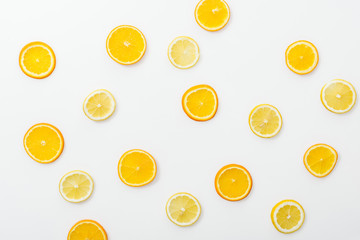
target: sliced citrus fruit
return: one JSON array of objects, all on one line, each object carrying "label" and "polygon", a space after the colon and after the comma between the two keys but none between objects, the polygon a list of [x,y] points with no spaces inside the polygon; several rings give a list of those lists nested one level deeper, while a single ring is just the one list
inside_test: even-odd
[{"label": "sliced citrus fruit", "polygon": [[96,121],[100,121],[104,120],[108,118],[114,113],[116,105],[115,99],[112,94],[108,91],[104,89],[98,89],[100,90],[96,90],[87,96],[84,102],[83,106],[83,110],[86,116],[90,119]]},{"label": "sliced citrus fruit", "polygon": [[48,76],[52,73],[54,69],[56,64],[56,60],[55,55],[51,47],[46,44],[42,42],[31,42],[22,48],[19,58],[19,64],[22,71],[28,76],[33,78],[40,79],[44,78]]},{"label": "sliced citrus fruit", "polygon": [[250,174],[247,169],[240,165],[236,164],[230,164],[221,168],[216,175],[215,180],[215,188],[218,194],[223,198],[230,201],[237,201],[243,199],[248,196],[251,190],[252,186],[252,179]]},{"label": "sliced citrus fruit", "polygon": [[192,67],[198,62],[200,55],[200,53],[198,45],[192,38],[184,36],[182,36],[174,39],[170,44],[168,48],[168,57],[171,63],[176,67],[180,69],[187,69]]},{"label": "sliced citrus fruit", "polygon": [[338,155],[335,149],[328,145],[324,144],[318,144],[311,146],[306,152],[303,159],[306,169],[313,175],[317,177],[324,177],[328,175],[333,170],[335,166],[337,161]]},{"label": "sliced citrus fruit", "polygon": [[120,178],[122,182],[129,186],[136,187],[143,186],[151,182],[156,177],[157,168],[155,160],[150,154],[143,150],[138,149],[134,149],[126,152],[122,155],[119,161],[118,166],[118,173]]},{"label": "sliced citrus fruit", "polygon": [[303,223],[305,218],[305,214],[304,210],[301,205],[297,202],[293,200],[283,200],[274,206],[271,213],[271,219],[273,223],[273,224],[277,230],[283,233],[291,233],[296,231],[301,227]]},{"label": "sliced citrus fruit", "polygon": [[197,199],[192,195],[184,192],[179,192],[181,193],[177,193],[170,197],[166,204],[166,212],[169,219],[171,221],[177,225],[182,227],[189,226],[195,223],[199,219],[201,212],[201,208],[199,203]]},{"label": "sliced citrus fruit", "polygon": [[286,63],[289,69],[295,73],[300,74],[300,75],[307,74],[313,71],[316,67],[318,63],[319,59],[318,52],[316,48],[313,44],[309,42],[304,40],[300,40],[291,44],[287,49],[285,53]]},{"label": "sliced citrus fruit", "polygon": [[185,113],[192,119],[198,121],[205,121],[209,120],[214,117],[217,111],[218,105],[218,98],[216,93],[214,89],[208,85],[198,85],[192,87],[185,92],[182,99],[182,106]]},{"label": "sliced citrus fruit", "polygon": [[68,234],[67,240],[108,240],[107,235],[103,227],[97,222],[93,220],[82,220],[78,222],[70,229],[70,230]]},{"label": "sliced citrus fruit", "polygon": [[335,79],[325,84],[321,91],[321,100],[324,106],[330,111],[334,113],[345,113],[351,110],[354,105],[356,101],[356,93],[355,89],[352,84],[344,80],[339,79]]},{"label": "sliced citrus fruit", "polygon": [[124,65],[128,65],[133,64],[137,62],[142,58],[145,53],[146,49],[146,40],[143,34],[140,30],[135,27],[127,25],[120,25],[111,31],[107,38],[106,45],[107,51],[110,57],[115,61],[119,63]]},{"label": "sliced citrus fruit", "polygon": [[274,136],[278,134],[282,126],[282,118],[280,113],[274,106],[267,104],[263,104],[256,106],[251,112],[249,118],[249,122],[250,128],[253,132],[255,134],[260,137],[267,138],[273,137]]},{"label": "sliced citrus fruit", "polygon": [[34,160],[40,163],[50,163],[56,160],[61,154],[63,150],[64,144],[64,140],[62,135],[60,131],[55,127],[49,124],[45,123],[41,123],[33,126],[27,131],[24,137],[24,146],[25,150],[30,157]]},{"label": "sliced citrus fruit", "polygon": [[223,0],[200,0],[195,9],[195,18],[197,23],[204,29],[210,31],[217,31],[221,29],[228,23],[230,16],[230,9],[227,3]]},{"label": "sliced citrus fruit", "polygon": [[59,186],[59,190],[62,197],[66,200],[70,202],[76,203],[84,201],[88,199],[91,195],[93,191],[94,185],[93,181],[91,177],[88,173],[79,170],[75,170],[68,173],[63,176],[60,181]]}]

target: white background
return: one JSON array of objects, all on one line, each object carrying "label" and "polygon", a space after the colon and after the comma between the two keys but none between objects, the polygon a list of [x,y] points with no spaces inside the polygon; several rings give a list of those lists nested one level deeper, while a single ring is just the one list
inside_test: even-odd
[{"label": "white background", "polygon": [[[68,232],[74,223],[82,219],[94,219],[103,225],[110,239],[304,239],[357,239],[360,225],[359,134],[360,109],[358,104],[347,114],[337,115],[325,110],[320,101],[320,89],[329,80],[340,78],[350,81],[360,93],[359,0],[254,0],[250,1],[228,0],[231,11],[230,21],[224,29],[218,32],[207,32],[196,24],[193,12],[198,0],[130,0],[96,1],[2,0],[0,10],[1,29],[0,60],[1,77],[0,172],[0,219],[1,239],[65,240]],[[23,135],[34,123],[47,122],[59,128],[64,135],[65,145],[64,152],[58,160],[48,165],[39,164],[28,157],[22,146]],[[123,66],[113,61],[106,53],[105,40],[111,29],[122,24],[135,25],[145,34],[148,46],[145,56],[140,62],[132,66]],[[141,148],[151,153],[157,161],[158,171],[155,181],[147,186],[139,188],[128,187],[118,179],[117,164],[122,153],[133,148]],[[228,202],[217,196],[213,183],[216,172],[223,166],[230,163],[240,163],[250,171],[254,182],[253,189],[247,198],[238,202]],[[55,71],[47,79],[37,80],[24,76],[18,65],[18,56],[22,47],[32,41],[44,41],[53,48],[57,59]],[[187,117],[181,107],[181,95],[191,86],[202,83],[209,84],[218,92],[219,108],[215,118],[207,122],[195,122]],[[180,191],[190,192],[198,198],[202,207],[202,215],[196,224],[187,228],[178,227],[167,219],[164,206],[169,196]],[[314,72],[304,76],[295,75],[285,65],[284,52],[288,44],[303,38],[314,43],[319,51],[320,61]],[[270,211],[277,202],[286,198],[294,199],[302,204],[306,213],[305,223],[299,231],[288,236],[275,231],[270,219]],[[248,125],[248,115],[254,106],[263,103],[272,104],[280,110],[284,123],[280,134],[272,139],[261,139],[251,132]],[[80,204],[67,203],[58,193],[58,182],[65,173],[76,169],[87,171],[95,180],[95,189],[91,198]],[[333,172],[324,179],[315,178],[304,167],[302,157],[307,148],[316,143],[328,143],[339,152],[339,160]],[[172,39],[185,34],[195,39],[200,47],[201,57],[196,66],[188,70],[179,70],[172,66],[167,58],[167,48]],[[117,102],[115,114],[105,122],[92,122],[82,112],[82,102],[91,91],[104,87],[113,93]]]}]

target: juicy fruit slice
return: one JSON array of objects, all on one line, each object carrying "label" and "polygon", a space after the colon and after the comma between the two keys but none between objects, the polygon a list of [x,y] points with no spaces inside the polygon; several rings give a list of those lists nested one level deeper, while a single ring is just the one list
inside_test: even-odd
[{"label": "juicy fruit slice", "polygon": [[250,127],[254,134],[255,134],[260,137],[267,138],[273,137],[274,136],[278,134],[282,126],[282,118],[280,113],[274,106],[267,104],[263,104],[256,106],[251,112],[249,118],[249,123]]},{"label": "juicy fruit slice", "polygon": [[127,25],[120,25],[112,30],[108,36],[106,44],[107,51],[110,57],[115,61],[119,63],[124,65],[128,65],[133,64],[137,62],[142,58],[145,53],[146,49],[146,40],[143,34],[140,30],[135,27]]},{"label": "juicy fruit slice", "polygon": [[333,170],[335,166],[337,161],[338,155],[335,149],[328,145],[324,144],[317,144],[312,146],[306,151],[306,152],[304,156],[304,164],[307,170],[313,175],[317,177],[324,177],[328,175]]},{"label": "juicy fruit slice", "polygon": [[64,140],[62,135],[60,131],[55,127],[49,124],[45,123],[41,123],[33,126],[27,131],[24,137],[24,146],[25,150],[30,157],[34,160],[40,163],[50,163],[56,160],[61,154],[63,150],[64,144]]},{"label": "juicy fruit slice", "polygon": [[218,98],[216,93],[214,89],[207,85],[198,85],[192,87],[185,92],[182,99],[182,106],[185,113],[192,119],[198,121],[205,121],[209,120],[214,117],[217,111],[218,105]]},{"label": "juicy fruit slice", "polygon": [[180,37],[178,37],[173,40],[170,44],[168,48],[168,57],[171,63],[176,67],[182,69],[187,69],[192,67],[198,62],[200,55],[198,44],[191,38],[184,36]]},{"label": "juicy fruit slice", "polygon": [[287,65],[290,70],[298,74],[305,74],[309,73],[315,69],[318,63],[319,58],[317,49],[316,48],[313,44],[309,42],[304,40],[300,40],[291,44],[287,49],[285,54],[286,62]]},{"label": "juicy fruit slice", "polygon": [[56,64],[56,60],[55,55],[51,47],[46,44],[42,42],[31,42],[22,48],[19,58],[19,62],[21,70],[28,76],[33,78],[40,79],[44,78],[48,76],[52,73],[54,69]]},{"label": "juicy fruit slice", "polygon": [[116,105],[115,99],[112,94],[108,91],[104,89],[100,89],[93,92],[89,95],[86,98],[83,105],[83,110],[86,116],[90,119],[96,121],[100,121],[105,120],[111,116],[114,113]]},{"label": "juicy fruit slice", "polygon": [[59,185],[59,189],[60,193],[64,199],[70,202],[76,203],[84,201],[88,199],[91,195],[93,191],[94,185],[93,181],[91,177],[88,173],[79,170],[75,170],[68,173],[63,176],[60,181]]},{"label": "juicy fruit slice", "polygon": [[221,29],[228,23],[230,16],[230,9],[227,3],[223,0],[201,0],[197,5],[195,9],[195,18],[197,23],[204,29],[210,31],[217,31]]},{"label": "juicy fruit slice", "polygon": [[151,182],[155,178],[157,169],[155,160],[150,154],[143,150],[138,149],[134,149],[128,151],[123,154],[119,161],[118,166],[118,173],[120,178],[122,182],[129,186],[136,187],[142,186],[147,184]]},{"label": "juicy fruit slice", "polygon": [[97,222],[93,220],[82,220],[78,222],[70,229],[70,230],[68,234],[67,240],[108,240],[107,235],[103,227]]},{"label": "juicy fruit slice", "polygon": [[189,226],[195,223],[199,218],[201,213],[201,209],[200,205],[198,201],[195,197],[188,193],[180,192],[182,193],[177,193],[170,197],[166,205],[166,212],[169,219],[171,221],[177,225],[182,227]]},{"label": "juicy fruit slice", "polygon": [[293,200],[283,200],[274,206],[271,213],[271,219],[273,223],[273,224],[277,230],[283,233],[291,233],[296,231],[301,227],[303,223],[305,218],[305,214],[304,210],[301,205],[297,202]]},{"label": "juicy fruit slice", "polygon": [[335,79],[325,84],[321,91],[321,100],[324,106],[330,111],[334,113],[340,113],[338,114],[349,112],[355,104],[356,100],[356,93],[355,89],[352,84],[344,80],[339,79]]}]

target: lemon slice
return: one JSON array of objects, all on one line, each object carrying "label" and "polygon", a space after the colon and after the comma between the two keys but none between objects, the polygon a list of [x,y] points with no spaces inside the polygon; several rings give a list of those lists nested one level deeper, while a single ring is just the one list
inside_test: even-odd
[{"label": "lemon slice", "polygon": [[311,146],[306,152],[304,156],[304,164],[307,170],[313,175],[317,177],[324,177],[328,175],[334,168],[336,164],[338,156],[336,150],[330,146],[325,144],[318,144]]},{"label": "lemon slice", "polygon": [[209,120],[214,117],[217,111],[218,105],[218,98],[216,93],[214,89],[207,85],[198,85],[192,87],[185,92],[182,99],[182,106],[185,113],[192,119],[198,121],[205,121]]},{"label": "lemon slice", "polygon": [[303,223],[305,218],[305,214],[304,210],[301,205],[297,202],[293,200],[283,200],[274,206],[271,213],[271,219],[273,223],[273,224],[277,230],[283,233],[291,233],[296,231],[301,227]]},{"label": "lemon slice", "polygon": [[103,227],[97,222],[93,220],[82,220],[78,222],[70,229],[70,230],[68,234],[67,240],[108,240],[107,235]]},{"label": "lemon slice", "polygon": [[215,188],[218,194],[223,198],[230,201],[237,201],[243,199],[248,196],[251,190],[252,186],[252,179],[250,174],[247,169],[240,165],[234,164],[229,164],[220,169],[216,175],[215,180]]},{"label": "lemon slice", "polygon": [[198,45],[192,38],[184,36],[182,36],[174,39],[170,44],[168,48],[168,57],[171,63],[176,67],[180,69],[187,69],[192,67],[198,62],[200,55],[200,53]]},{"label": "lemon slice", "polygon": [[334,113],[339,113],[337,114],[345,113],[351,110],[355,104],[356,100],[356,93],[355,89],[352,84],[344,80],[339,79],[335,79],[325,84],[321,91],[321,100],[326,109]]},{"label": "lemon slice", "polygon": [[267,104],[263,104],[256,106],[251,112],[249,118],[249,123],[250,127],[254,134],[255,134],[260,137],[266,138],[270,138],[273,137],[278,134],[282,126],[282,118],[280,113],[274,106]]},{"label": "lemon slice", "polygon": [[31,42],[22,48],[19,58],[19,62],[21,70],[28,76],[33,78],[40,79],[44,78],[50,75],[53,71],[55,67],[56,61],[55,55],[51,47],[46,44],[42,42]]},{"label": "lemon slice", "polygon": [[208,31],[217,31],[221,29],[228,23],[230,16],[230,9],[227,3],[223,0],[200,0],[195,9],[195,18],[197,23],[204,29]]},{"label": "lemon slice", "polygon": [[287,49],[285,54],[286,62],[287,65],[289,69],[295,73],[300,74],[300,75],[307,74],[313,71],[316,67],[318,63],[319,59],[318,52],[315,46],[310,42],[304,40],[300,40],[291,44]]},{"label": "lemon slice", "polygon": [[146,49],[146,40],[143,34],[140,30],[135,27],[127,25],[120,25],[111,31],[107,38],[106,45],[107,51],[110,57],[115,61],[119,63],[124,65],[128,65],[133,64],[137,62],[142,58],[145,53]]},{"label": "lemon slice", "polygon": [[91,195],[93,191],[94,185],[93,181],[91,177],[88,173],[79,170],[75,170],[68,173],[63,176],[60,181],[59,186],[59,190],[62,197],[66,200],[70,202],[76,203],[84,201],[88,199]]},{"label": "lemon slice", "polygon": [[84,102],[83,106],[83,110],[86,116],[90,119],[96,121],[100,121],[105,120],[111,116],[114,113],[116,105],[115,99],[112,94],[108,91],[104,89],[100,89],[93,92],[87,96]]},{"label": "lemon slice", "polygon": [[27,131],[24,137],[24,147],[27,154],[34,160],[40,163],[50,163],[56,160],[61,154],[63,150],[64,144],[64,140],[62,135],[60,131],[55,127],[49,124],[45,123],[41,123],[33,126]]},{"label": "lemon slice", "polygon": [[129,186],[136,187],[143,186],[151,182],[155,178],[157,169],[155,160],[150,154],[143,150],[138,149],[134,149],[128,151],[123,154],[119,161],[118,166],[118,173],[120,178],[122,182]]},{"label": "lemon slice", "polygon": [[169,219],[171,221],[177,225],[182,227],[189,226],[195,223],[199,218],[201,213],[201,209],[200,205],[198,201],[195,197],[188,193],[180,192],[182,193],[177,193],[170,197],[166,205],[166,212]]}]

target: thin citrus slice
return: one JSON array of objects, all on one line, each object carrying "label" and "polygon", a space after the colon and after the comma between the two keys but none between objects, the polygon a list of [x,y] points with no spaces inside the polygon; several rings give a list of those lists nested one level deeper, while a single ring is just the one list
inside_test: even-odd
[{"label": "thin citrus slice", "polygon": [[286,63],[289,69],[295,73],[300,74],[300,75],[307,74],[313,71],[316,67],[318,63],[319,59],[318,52],[316,48],[313,44],[309,42],[304,40],[300,40],[291,44],[287,49],[285,53]]},{"label": "thin citrus slice", "polygon": [[144,186],[152,181],[156,177],[157,168],[155,160],[150,154],[143,150],[138,149],[134,149],[126,152],[122,155],[119,161],[118,166],[118,173],[120,178],[122,182],[129,186],[136,187]]},{"label": "thin citrus slice", "polygon": [[210,31],[217,31],[221,29],[228,23],[230,16],[230,9],[227,3],[223,0],[200,0],[195,9],[195,18],[197,23],[204,29]]},{"label": "thin citrus slice", "polygon": [[303,223],[305,218],[305,214],[304,210],[301,205],[297,202],[293,200],[283,200],[274,206],[271,213],[271,219],[273,223],[273,224],[277,230],[283,233],[291,233],[296,231],[301,227]]},{"label": "thin citrus slice", "polygon": [[33,78],[40,79],[44,78],[48,76],[52,73],[54,69],[56,64],[56,60],[55,55],[51,47],[46,44],[42,42],[31,42],[22,48],[19,58],[19,62],[21,70],[28,76]]},{"label": "thin citrus slice", "polygon": [[135,27],[127,25],[120,25],[111,31],[107,38],[106,45],[107,51],[110,57],[115,61],[119,63],[124,65],[128,65],[133,64],[137,62],[142,58],[145,53],[146,49],[146,40],[143,34],[140,30]]},{"label": "thin citrus slice", "polygon": [[328,145],[324,144],[318,144],[311,146],[306,152],[303,159],[306,169],[313,175],[317,177],[324,177],[328,175],[333,170],[335,166],[337,161],[338,155],[335,149]]},{"label": "thin citrus slice", "polygon": [[93,220],[82,220],[78,222],[70,229],[70,230],[68,234],[67,240],[108,240],[107,235],[103,227],[97,222]]},{"label": "thin citrus slice", "polygon": [[255,134],[260,137],[266,138],[270,138],[278,134],[282,126],[282,118],[280,113],[274,106],[267,104],[263,104],[256,106],[251,112],[249,118],[249,122],[250,128],[253,132]]},{"label": "thin citrus slice", "polygon": [[87,96],[84,102],[83,106],[83,110],[86,116],[90,119],[96,121],[100,121],[105,120],[108,118],[114,113],[116,105],[115,99],[112,94],[108,91],[104,89],[98,89],[100,90],[96,90]]},{"label": "thin citrus slice", "polygon": [[352,84],[344,80],[339,79],[335,79],[325,84],[321,91],[321,100],[326,109],[334,113],[339,113],[337,114],[345,113],[351,110],[355,104],[356,100],[356,93],[355,89]]},{"label": "thin citrus slice", "polygon": [[215,180],[215,188],[218,194],[223,198],[230,201],[237,201],[243,199],[248,196],[251,190],[252,186],[252,179],[250,174],[247,169],[240,165],[234,164],[230,164],[221,168],[216,175]]},{"label": "thin citrus slice", "polygon": [[56,160],[61,154],[63,150],[64,144],[64,140],[62,135],[60,131],[55,127],[49,124],[45,123],[41,123],[33,126],[27,131],[24,137],[24,146],[25,150],[30,157],[34,160],[40,163],[50,163]]},{"label": "thin citrus slice", "polygon": [[192,119],[198,121],[205,121],[209,120],[214,117],[217,111],[218,105],[218,98],[216,93],[214,89],[208,85],[198,85],[192,87],[185,92],[182,99],[182,106],[185,113]]},{"label": "thin citrus slice", "polygon": [[68,173],[63,176],[60,181],[59,186],[59,190],[62,197],[66,200],[70,202],[76,203],[84,201],[88,199],[91,195],[93,191],[94,185],[93,181],[91,177],[88,173],[79,170],[75,170]]},{"label": "thin citrus slice", "polygon": [[166,212],[169,219],[171,221],[177,225],[182,227],[189,226],[195,223],[199,219],[201,212],[201,208],[199,203],[197,199],[192,195],[184,192],[179,192],[181,193],[177,193],[170,197],[166,204]]},{"label": "thin citrus slice", "polygon": [[187,69],[192,67],[198,62],[200,55],[200,53],[198,45],[192,38],[184,36],[182,36],[174,39],[170,44],[168,48],[168,57],[171,63],[176,67],[180,69]]}]

